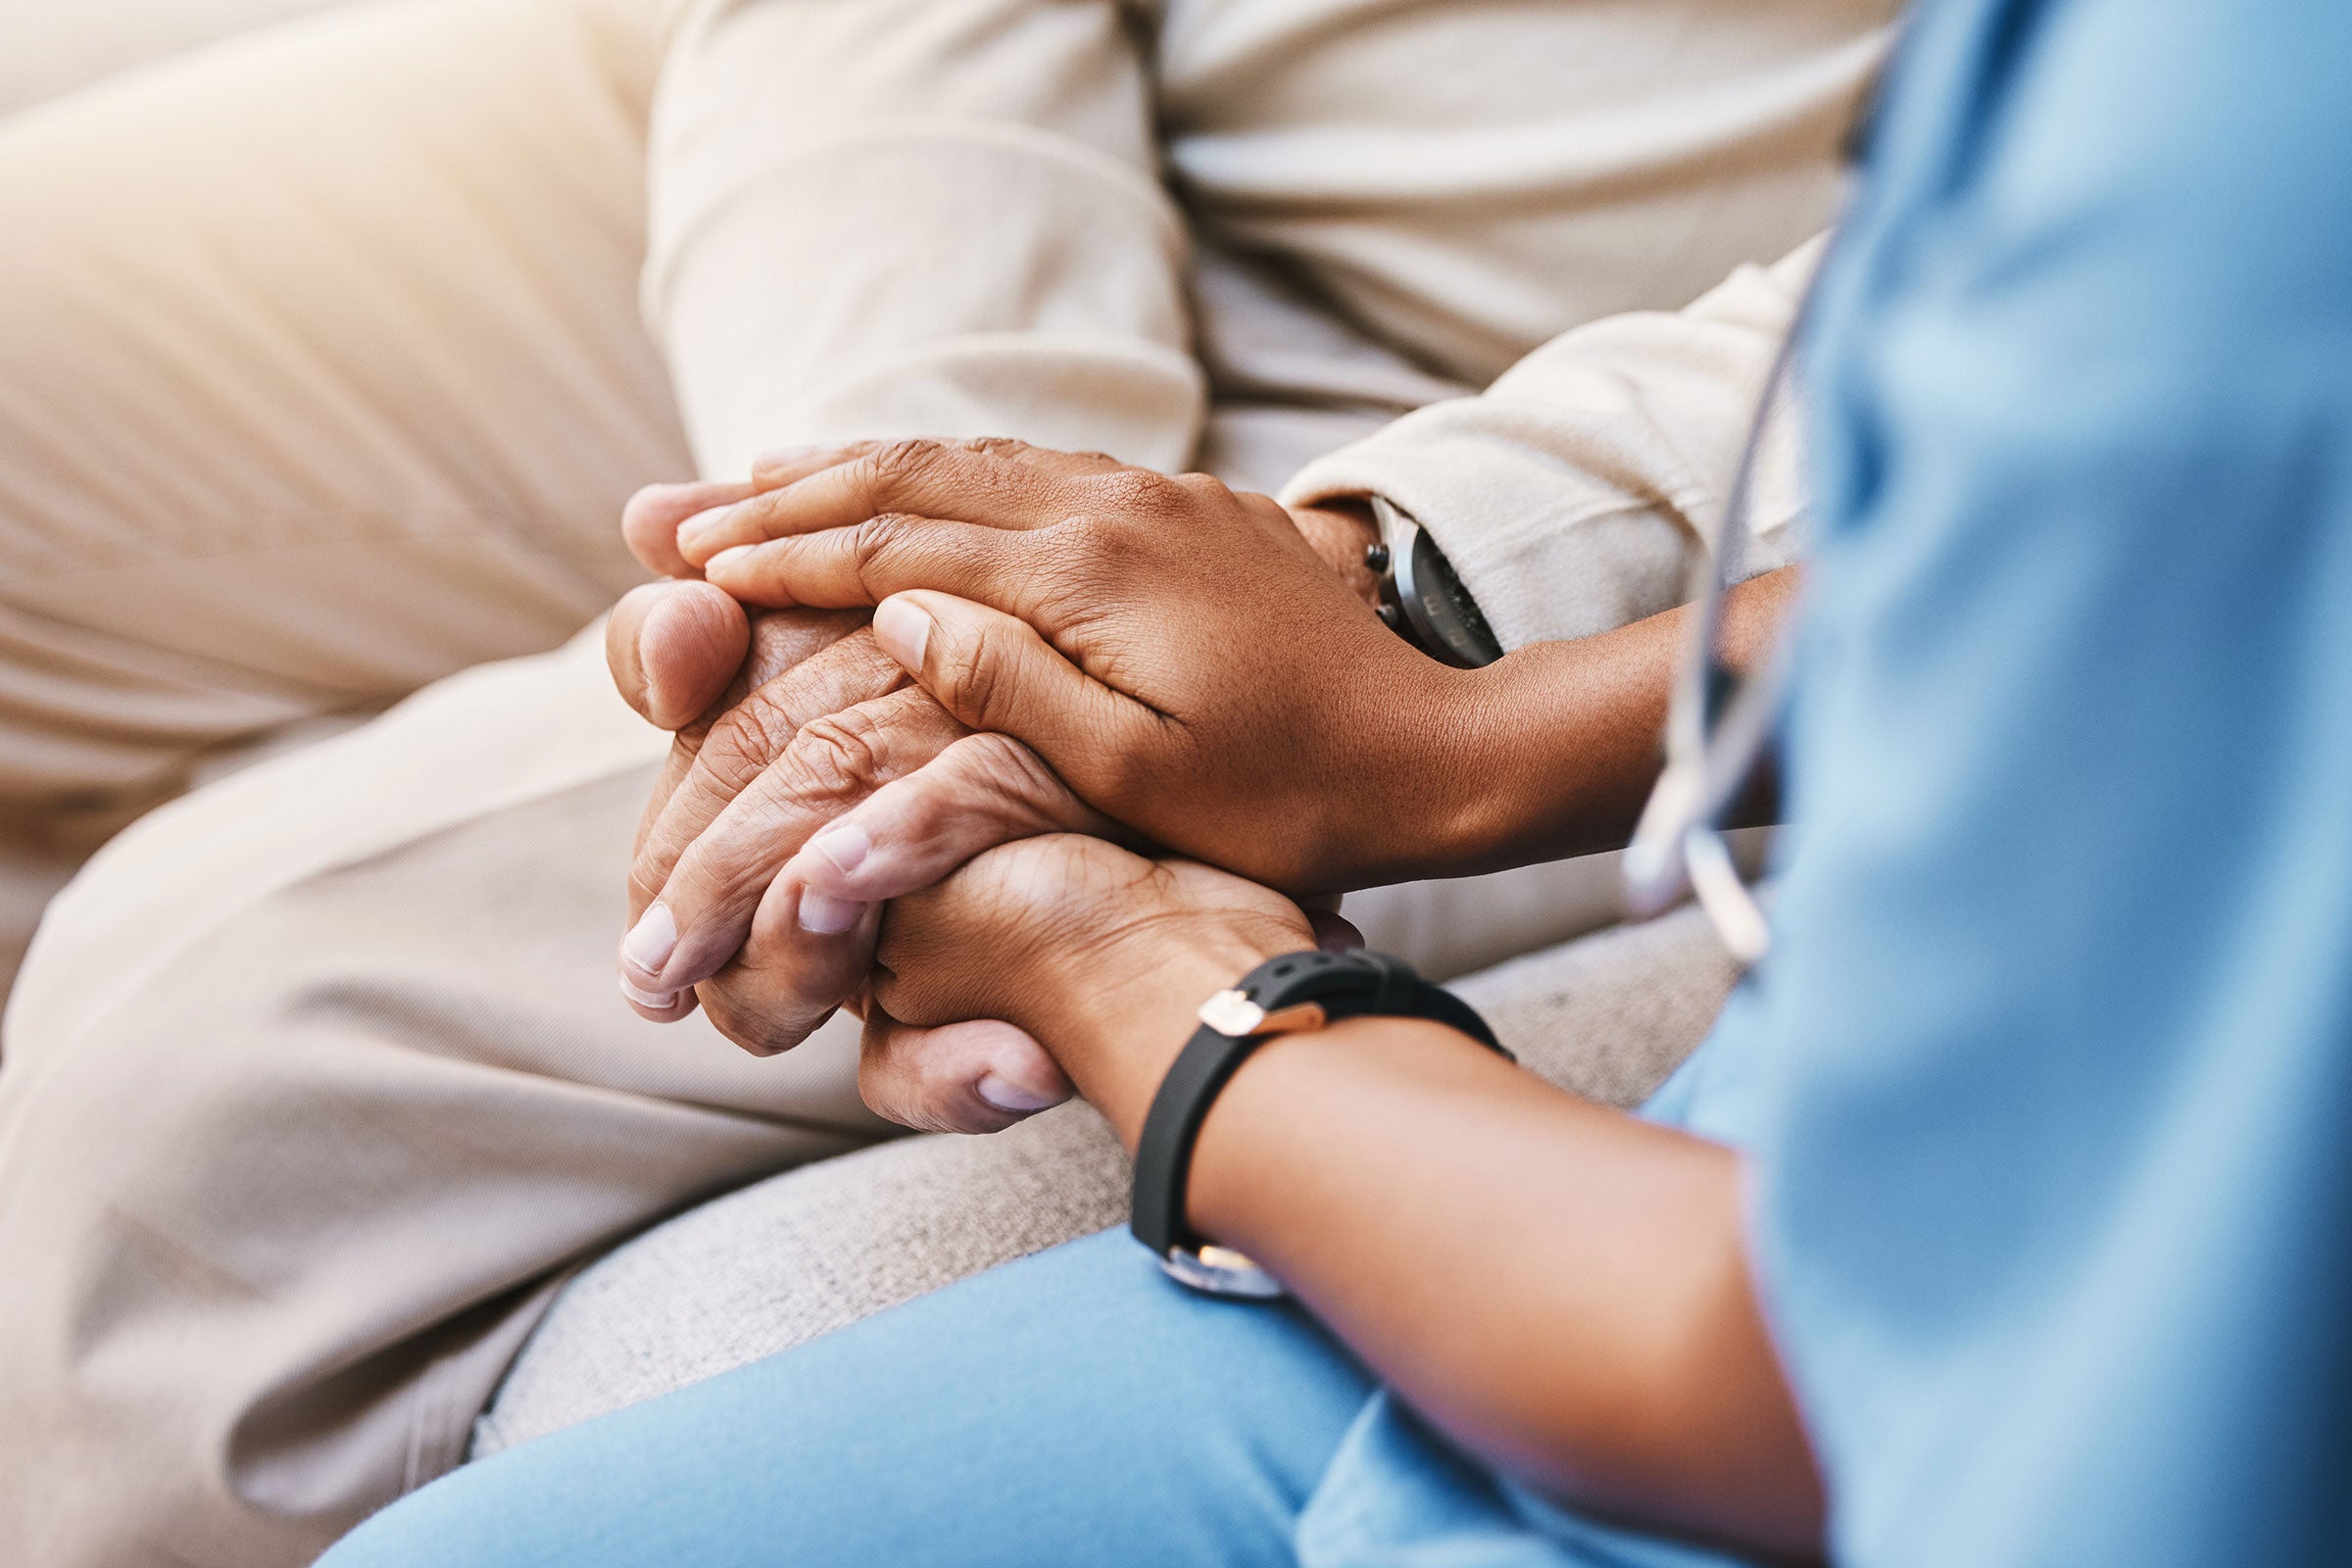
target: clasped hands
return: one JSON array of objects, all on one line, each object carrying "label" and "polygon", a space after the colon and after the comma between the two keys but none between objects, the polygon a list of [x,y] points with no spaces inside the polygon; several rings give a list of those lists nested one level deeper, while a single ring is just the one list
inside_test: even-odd
[{"label": "clasped hands", "polygon": [[864,1018],[860,1093],[880,1114],[924,1129],[991,1132],[1081,1091],[1130,1138],[1200,1000],[1268,955],[1311,945],[1338,925],[1300,903],[1456,861],[1477,808],[1458,748],[1470,677],[1425,658],[1388,630],[1368,604],[1367,523],[1345,509],[1290,512],[1269,498],[1012,442],[904,441],[765,459],[748,483],[654,486],[631,500],[623,524],[633,551],[667,580],[635,590],[613,612],[607,646],[616,683],[641,713],[677,735],[637,835],[621,989],[646,1017],[670,1021],[701,1006],[724,1035],[757,1054],[788,1050],[844,1004]]}]

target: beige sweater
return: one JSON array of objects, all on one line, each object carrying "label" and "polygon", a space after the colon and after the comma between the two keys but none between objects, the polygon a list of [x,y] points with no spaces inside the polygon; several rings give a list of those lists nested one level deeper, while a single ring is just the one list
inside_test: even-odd
[{"label": "beige sweater", "polygon": [[[1382,493],[1413,514],[1446,550],[1505,646],[1589,635],[1670,607],[1684,599],[1698,553],[1713,548],[1745,440],[1773,362],[1825,242],[1816,239],[1771,268],[1746,267],[1681,313],[1630,313],[1575,328],[1525,359],[1481,395],[1432,405],[1304,467],[1285,490],[1293,503],[1351,494]],[[1784,385],[1781,405],[1765,425],[1749,502],[1750,538],[1740,564],[1749,576],[1796,560],[1804,502],[1797,423]]]},{"label": "beige sweater", "polygon": [[[1824,227],[1838,188],[1834,151],[1879,55],[1893,0],[1181,0],[1147,9],[1095,0],[696,0],[672,48],[657,110],[647,316],[666,350],[701,463],[729,473],[768,445],[878,434],[1016,434],[1171,468],[1194,465],[1271,490],[1311,459],[1292,498],[1377,487],[1423,516],[1510,643],[1595,630],[1675,601],[1693,541],[1704,535],[1807,258],[1760,271]],[[1761,517],[1775,532],[1752,564],[1775,564],[1797,493],[1785,461]]]}]

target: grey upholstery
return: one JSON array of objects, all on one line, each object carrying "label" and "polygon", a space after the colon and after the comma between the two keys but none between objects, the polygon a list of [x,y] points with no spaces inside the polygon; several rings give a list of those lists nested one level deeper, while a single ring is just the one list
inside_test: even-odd
[{"label": "grey upholstery", "polygon": [[[1086,1106],[1072,1104],[991,1138],[911,1137],[783,1174],[670,1219],[596,1262],[564,1288],[475,1429],[476,1457],[779,1351],[976,1271],[1124,1221],[1126,1161],[1106,1128]],[[1531,1069],[1561,1085],[1621,1107],[1639,1103],[1705,1034],[1735,975],[1700,916],[1690,908],[1649,926],[1618,927],[1455,981]]]}]

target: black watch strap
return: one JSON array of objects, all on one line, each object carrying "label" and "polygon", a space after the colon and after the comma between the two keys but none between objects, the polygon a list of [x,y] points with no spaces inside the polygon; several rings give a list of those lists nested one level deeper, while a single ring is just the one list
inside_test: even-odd
[{"label": "black watch strap", "polygon": [[1194,1145],[1214,1100],[1252,1052],[1271,1037],[1356,1015],[1414,1017],[1446,1024],[1508,1058],[1508,1054],[1477,1012],[1450,993],[1422,979],[1400,959],[1364,951],[1336,954],[1310,950],[1271,958],[1202,1005],[1200,1023],[1163,1080],[1149,1110],[1135,1161],[1131,1230],[1172,1275],[1190,1286],[1224,1295],[1266,1298],[1282,1295],[1281,1286],[1239,1252],[1203,1244],[1186,1222],[1186,1200]]}]

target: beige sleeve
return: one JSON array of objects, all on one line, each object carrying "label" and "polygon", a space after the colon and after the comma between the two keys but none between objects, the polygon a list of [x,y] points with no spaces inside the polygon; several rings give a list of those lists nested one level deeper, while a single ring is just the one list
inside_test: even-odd
[{"label": "beige sleeve", "polygon": [[[1680,313],[1628,313],[1575,328],[1532,354],[1477,396],[1432,405],[1304,467],[1283,491],[1292,504],[1349,494],[1380,493],[1415,516],[1443,548],[1506,647],[1590,635],[1670,608],[1686,597],[1697,550],[1711,548],[1757,402],[1825,242],[1819,236],[1770,268],[1746,267]],[[1763,572],[1797,559],[1805,499],[1793,405],[1784,397],[1759,462],[1742,574]]]},{"label": "beige sleeve", "polygon": [[700,466],[713,475],[741,473],[756,453],[781,446],[872,436],[1006,434],[1171,469],[1190,462],[1206,406],[1185,302],[1186,224],[1160,182],[1140,18],[1115,0],[693,0],[669,47],[654,118],[646,319],[665,352]]}]

